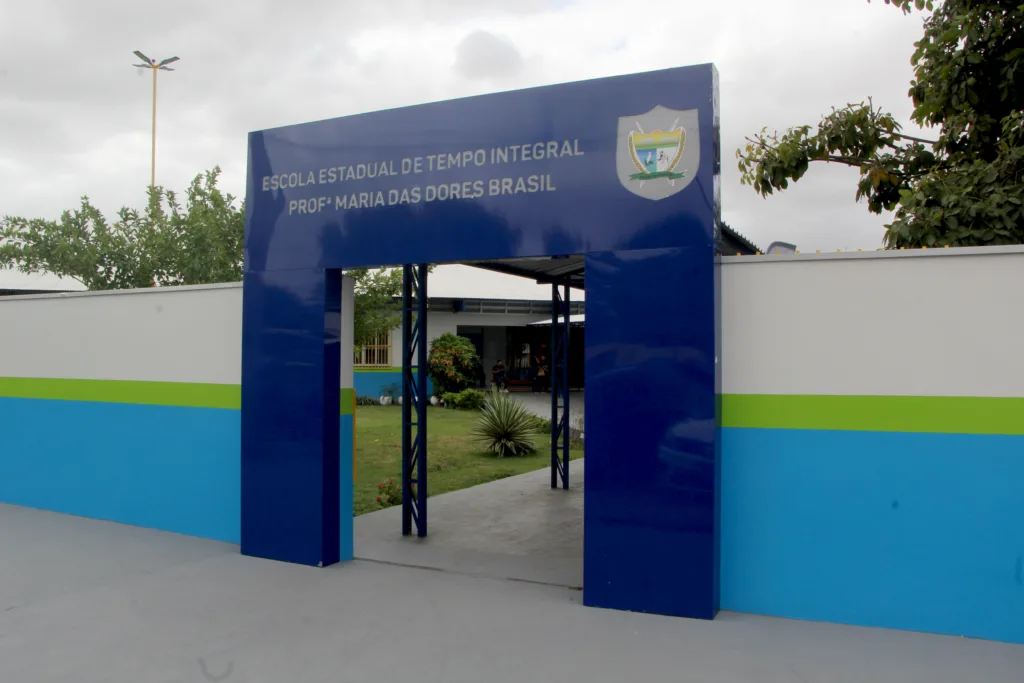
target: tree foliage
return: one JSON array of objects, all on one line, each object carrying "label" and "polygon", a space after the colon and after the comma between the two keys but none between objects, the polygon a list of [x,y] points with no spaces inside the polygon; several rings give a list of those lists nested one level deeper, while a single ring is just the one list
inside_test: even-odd
[{"label": "tree foliage", "polygon": [[474,345],[469,339],[450,333],[445,333],[434,339],[430,344],[428,358],[428,371],[433,382],[435,395],[440,396],[449,393],[457,393],[471,386],[479,373],[480,361]]},{"label": "tree foliage", "polygon": [[899,122],[890,114],[876,108],[870,100],[830,111],[815,128],[808,125],[791,128],[780,134],[763,130],[737,152],[742,180],[765,197],[802,178],[812,162],[838,163],[857,168],[861,172],[855,198],[866,200],[870,212],[895,211],[894,220],[886,226],[884,244],[887,248],[1013,244],[1024,243],[1024,5],[1020,0],[884,0],[905,12],[926,11],[923,34],[912,57],[915,75],[909,91],[914,107],[912,121],[936,134],[932,140],[905,134]]},{"label": "tree foliage", "polygon": [[102,290],[152,286],[236,281],[241,279],[244,223],[244,213],[233,197],[216,188],[221,169],[216,168],[196,177],[187,189],[184,206],[173,191],[158,187],[149,189],[147,207],[142,211],[123,207],[111,222],[84,196],[77,210],[64,211],[58,220],[32,219],[6,216],[0,224],[0,268],[16,269],[26,273],[48,273],[76,280],[90,290]]},{"label": "tree foliage", "polygon": [[[77,210],[67,210],[56,220],[7,216],[0,223],[0,269],[15,269],[28,274],[47,273],[77,281],[91,291],[159,286],[236,282],[242,279],[244,235],[244,204],[218,188],[221,171],[219,167],[196,176],[185,192],[184,204],[176,193],[161,187],[149,188],[146,209],[121,208],[115,220],[109,220],[84,196]],[[354,338],[357,347],[399,325],[401,307],[395,300],[402,290],[402,270],[379,268],[346,271],[355,281]]]},{"label": "tree foliage", "polygon": [[355,279],[355,309],[353,313],[355,345],[358,347],[380,336],[388,333],[401,323],[401,303],[395,298],[401,296],[404,272],[400,269],[376,268],[362,268],[345,271],[345,274]]}]

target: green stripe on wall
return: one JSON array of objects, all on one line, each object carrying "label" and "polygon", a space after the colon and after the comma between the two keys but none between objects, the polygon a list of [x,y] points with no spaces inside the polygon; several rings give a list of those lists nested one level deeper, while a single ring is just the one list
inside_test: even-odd
[{"label": "green stripe on wall", "polygon": [[[239,385],[219,384],[112,380],[98,380],[0,377],[0,398],[14,398],[60,400],[224,409],[241,409],[241,389]],[[340,389],[340,414],[352,414],[354,407],[354,389]]]},{"label": "green stripe on wall", "polygon": [[722,397],[722,423],[724,427],[745,428],[811,429],[898,432],[1024,435],[1024,398],[813,395],[753,395],[727,394]]}]

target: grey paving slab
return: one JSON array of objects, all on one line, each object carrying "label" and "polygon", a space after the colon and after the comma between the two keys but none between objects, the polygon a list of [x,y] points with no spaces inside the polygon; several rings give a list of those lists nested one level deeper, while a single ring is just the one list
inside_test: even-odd
[{"label": "grey paving slab", "polygon": [[[0,683],[201,683],[215,679],[229,683],[423,682],[616,682],[650,679],[687,683],[908,683],[1021,682],[1024,669],[1024,647],[974,640],[723,613],[713,623],[582,607],[580,591],[561,587],[358,560],[322,570],[240,556],[235,546],[0,504]],[[475,553],[487,535],[479,531],[475,541],[463,540],[458,549]],[[527,558],[535,543],[525,538],[518,546]]]},{"label": "grey paving slab", "polygon": [[468,574],[576,587],[582,587],[584,462],[577,460],[570,463],[570,486],[568,490],[550,488],[550,469],[541,470],[430,498],[428,502],[428,538],[401,537],[401,507],[397,506],[357,517],[354,525],[356,558],[462,572]]},{"label": "grey paving slab", "polygon": [[[550,419],[551,413],[551,397],[549,393],[515,392],[511,394],[526,406],[533,414],[546,419]],[[570,404],[571,426],[576,430],[582,430],[585,412],[583,391],[575,391],[570,393]]]}]

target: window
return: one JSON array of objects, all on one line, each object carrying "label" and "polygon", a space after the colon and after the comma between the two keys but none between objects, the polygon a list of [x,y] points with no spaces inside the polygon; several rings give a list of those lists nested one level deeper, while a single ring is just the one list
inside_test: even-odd
[{"label": "window", "polygon": [[355,354],[354,367],[391,367],[391,337],[390,333],[384,333],[373,339],[368,343],[363,345],[361,349]]}]

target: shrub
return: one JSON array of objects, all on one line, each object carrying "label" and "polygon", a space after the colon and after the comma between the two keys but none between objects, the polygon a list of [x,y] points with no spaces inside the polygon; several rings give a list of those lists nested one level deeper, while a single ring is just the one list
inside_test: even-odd
[{"label": "shrub", "polygon": [[533,420],[534,426],[537,432],[545,434],[550,434],[552,430],[551,423],[549,419],[542,418],[537,416],[533,416]]},{"label": "shrub", "polygon": [[458,393],[472,385],[479,369],[479,359],[474,346],[470,340],[447,332],[431,342],[428,363],[428,371],[433,382],[435,395],[442,396],[447,393]]},{"label": "shrub", "polygon": [[383,508],[389,507],[395,505],[401,504],[402,500],[402,490],[400,485],[395,485],[392,479],[385,483],[377,483],[378,495],[375,501]]},{"label": "shrub", "polygon": [[508,394],[492,389],[485,402],[481,414],[471,434],[490,451],[501,457],[507,457],[531,453],[535,451],[534,440],[538,434],[535,416],[528,411],[522,403]]},{"label": "shrub", "polygon": [[484,392],[474,389],[465,389],[457,393],[450,392],[443,395],[442,398],[444,400],[446,407],[465,410],[479,410],[484,406],[487,396]]},{"label": "shrub", "polygon": [[376,398],[364,396],[356,396],[356,406],[374,406],[379,405],[379,398]]}]

